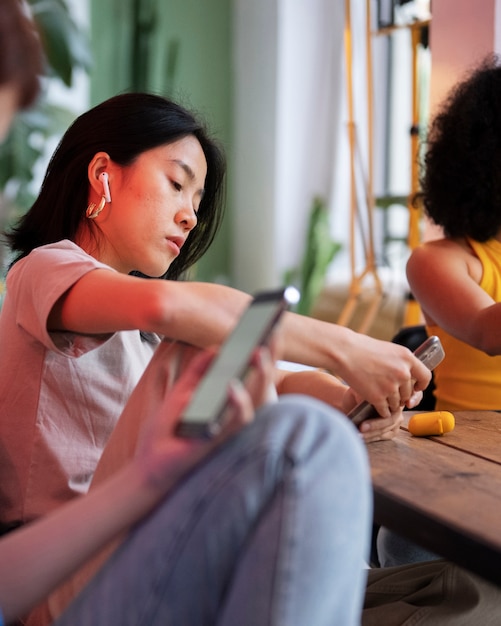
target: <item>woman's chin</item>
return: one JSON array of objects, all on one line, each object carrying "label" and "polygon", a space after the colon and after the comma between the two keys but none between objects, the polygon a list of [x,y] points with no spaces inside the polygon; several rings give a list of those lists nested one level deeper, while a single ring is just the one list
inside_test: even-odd
[{"label": "woman's chin", "polygon": [[149,266],[145,266],[141,269],[136,270],[136,274],[137,273],[141,274],[150,278],[160,278],[165,275],[169,268],[172,262],[172,259],[169,263],[165,264],[153,264]]}]

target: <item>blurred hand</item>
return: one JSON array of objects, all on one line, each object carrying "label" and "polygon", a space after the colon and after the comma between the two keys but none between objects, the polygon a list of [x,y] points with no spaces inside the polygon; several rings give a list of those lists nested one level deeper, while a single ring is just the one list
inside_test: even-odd
[{"label": "blurred hand", "polygon": [[201,351],[191,359],[174,385],[166,391],[160,404],[151,415],[143,429],[138,447],[135,461],[148,484],[161,490],[165,490],[195,466],[218,446],[253,420],[255,411],[269,396],[269,389],[273,382],[274,368],[270,350],[266,348],[258,348],[252,358],[252,366],[244,384],[236,380],[231,382],[228,389],[228,403],[223,421],[224,425],[220,433],[212,439],[183,438],[175,435],[175,428],[196,387],[203,377],[215,355],[213,350]]},{"label": "blurred hand", "polygon": [[[400,427],[403,422],[403,411],[400,407],[398,410],[392,413],[390,417],[377,417],[366,420],[360,424],[359,430],[365,442],[368,443],[384,440],[391,440],[397,435]],[[360,397],[353,389],[348,388],[343,399],[343,403],[342,410],[347,413],[362,401]],[[413,405],[419,403],[423,392],[415,392],[408,403]]]},{"label": "blurred hand", "polygon": [[360,424],[359,430],[366,444],[367,443],[384,440],[392,440],[398,433],[403,420],[402,409],[400,409],[392,414],[390,418],[386,418],[378,417],[366,420]]}]

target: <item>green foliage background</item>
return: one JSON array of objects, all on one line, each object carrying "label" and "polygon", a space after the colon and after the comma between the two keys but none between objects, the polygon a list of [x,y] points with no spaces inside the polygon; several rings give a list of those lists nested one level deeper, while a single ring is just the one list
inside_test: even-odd
[{"label": "green foliage background", "polygon": [[332,240],[330,235],[329,214],[324,200],[317,196],[313,201],[310,213],[303,257],[300,267],[289,270],[284,277],[285,284],[292,284],[298,287],[301,294],[300,300],[295,310],[300,314],[309,315],[317,298],[323,288],[328,269],[336,254],[341,248],[341,244]]},{"label": "green foliage background", "polygon": [[[45,147],[48,139],[62,133],[74,119],[75,113],[65,108],[50,103],[47,97],[46,78],[42,82],[42,90],[36,105],[29,110],[17,115],[6,140],[0,147],[0,231],[4,230],[7,224],[27,210],[34,200],[34,194],[31,186],[36,164],[45,153]],[[58,79],[69,88],[73,85],[75,68],[83,68],[86,72],[91,70],[91,55],[88,37],[74,22],[65,0],[27,0],[38,28],[45,54],[46,65],[45,76]],[[5,247],[0,244],[0,306],[4,287],[2,278],[6,269]]]},{"label": "green foliage background", "polygon": [[[42,157],[47,139],[64,131],[74,118],[74,113],[62,107],[54,105],[47,100],[45,79],[42,83],[42,92],[35,107],[17,116],[7,140],[0,148],[0,188],[3,192],[4,198],[17,212],[25,210],[31,205],[34,199],[30,187],[36,162]],[[28,0],[35,21],[39,30],[46,57],[46,75],[61,80],[64,85],[72,87],[75,69],[82,68],[89,72],[91,65],[91,54],[87,36],[77,27],[70,14],[65,0]]]}]

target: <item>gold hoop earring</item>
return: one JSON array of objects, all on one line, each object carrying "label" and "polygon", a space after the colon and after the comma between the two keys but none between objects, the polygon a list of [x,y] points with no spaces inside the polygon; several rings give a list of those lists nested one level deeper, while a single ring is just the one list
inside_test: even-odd
[{"label": "gold hoop earring", "polygon": [[101,200],[98,206],[93,202],[90,203],[86,211],[86,217],[90,219],[94,219],[98,216],[105,206],[106,200],[105,196],[103,195]]}]

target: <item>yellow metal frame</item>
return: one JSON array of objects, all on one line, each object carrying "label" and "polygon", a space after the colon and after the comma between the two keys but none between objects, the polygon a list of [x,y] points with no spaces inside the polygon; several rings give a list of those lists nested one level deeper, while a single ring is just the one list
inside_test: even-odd
[{"label": "yellow metal frame", "polygon": [[[362,271],[357,274],[356,267],[356,221],[362,212],[357,199],[356,178],[356,157],[358,149],[357,130],[354,117],[353,94],[353,59],[351,13],[351,0],[345,0],[345,16],[344,43],[346,62],[348,117],[347,123],[350,153],[350,254],[351,276],[348,299],[338,319],[338,324],[347,326],[352,319],[360,302],[362,293],[371,295],[369,306],[357,330],[361,332],[367,332],[377,314],[383,295],[383,288],[375,265],[373,223],[374,197],[373,188],[373,85],[372,42],[370,0],[366,0],[366,51],[368,142],[368,172],[365,187],[368,233],[365,248],[365,265]],[[409,249],[413,250],[420,242],[421,211],[412,205],[412,200],[419,187],[418,155],[419,151],[419,137],[417,132],[412,132],[410,144],[411,158],[411,187],[408,199],[409,227],[407,240]],[[391,27],[379,30],[376,34],[389,34],[397,28],[409,28],[411,32],[412,52],[412,124],[415,129],[419,128],[420,117],[419,102],[419,86],[418,47],[422,29],[430,21],[420,21],[408,25]],[[415,300],[409,299],[406,304],[404,319],[404,326],[421,323],[421,313],[419,305]],[[373,278],[372,293],[363,285],[369,276]]]},{"label": "yellow metal frame", "polygon": [[361,208],[357,200],[356,181],[356,165],[355,161],[358,148],[356,123],[354,118],[353,89],[353,59],[351,13],[351,0],[345,0],[345,14],[344,45],[345,49],[348,104],[348,120],[347,124],[350,150],[350,252],[351,280],[347,302],[342,310],[338,319],[338,324],[346,326],[350,323],[360,302],[361,293],[367,294],[368,290],[363,288],[368,277],[372,277],[373,289],[369,306],[357,330],[365,334],[372,324],[377,313],[383,296],[383,287],[376,268],[374,249],[373,220],[374,197],[373,192],[373,109],[372,96],[373,92],[372,75],[372,58],[370,2],[367,0],[366,21],[367,104],[368,128],[368,170],[367,177],[364,182],[365,190],[367,218],[367,239],[365,249],[365,265],[362,271],[357,274],[356,267],[356,220],[361,214]]}]

